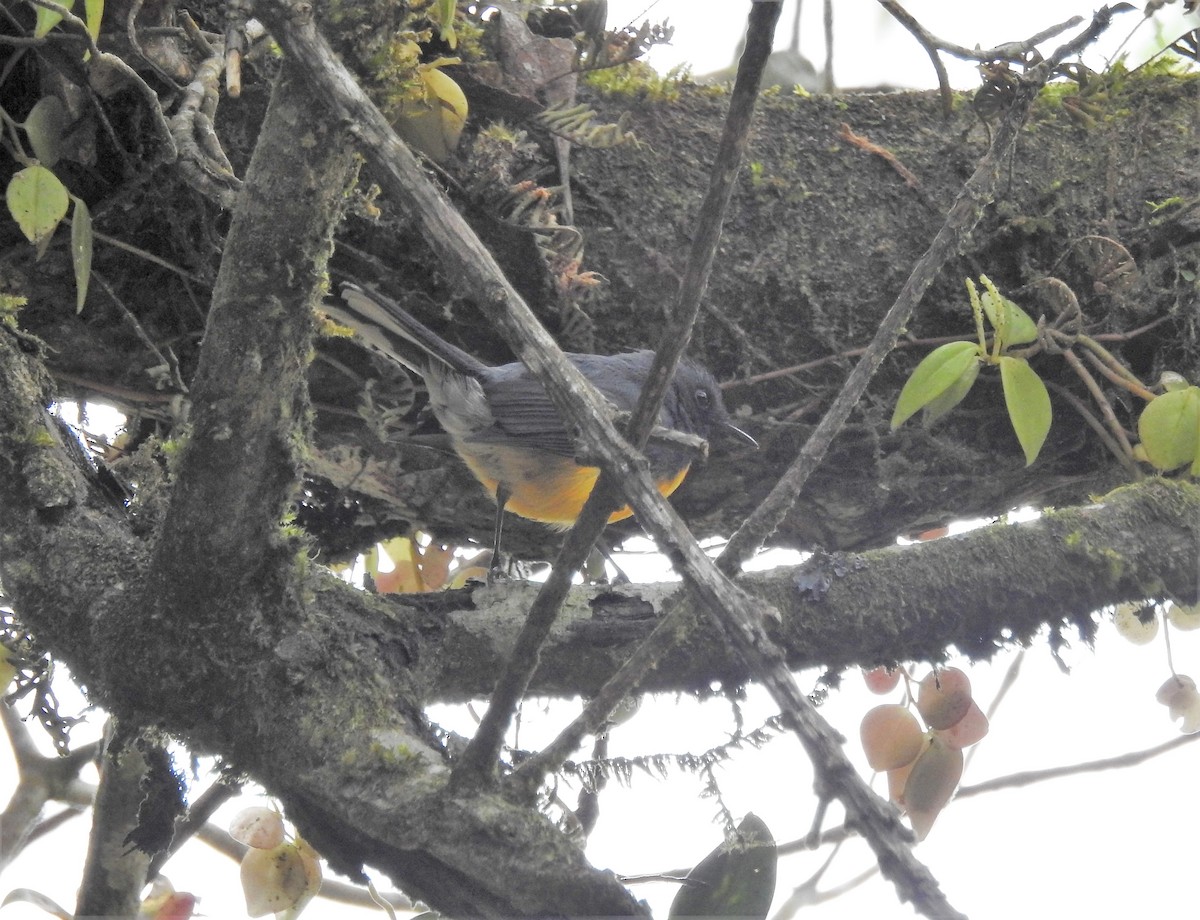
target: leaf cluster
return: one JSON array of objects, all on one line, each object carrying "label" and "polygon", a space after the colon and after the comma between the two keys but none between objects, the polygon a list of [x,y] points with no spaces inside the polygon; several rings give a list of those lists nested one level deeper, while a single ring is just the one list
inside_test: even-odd
[{"label": "leaf cluster", "polygon": [[[978,341],[956,341],[940,346],[921,361],[902,389],[891,422],[893,430],[923,409],[928,423],[945,415],[967,396],[985,364],[999,369],[1008,416],[1029,464],[1035,460],[1043,445],[1051,424],[1052,410],[1046,386],[1024,357],[1010,353],[1014,346],[1028,345],[1038,339],[1037,325],[1024,310],[1000,294],[988,278],[981,277],[984,290],[982,297],[971,280],[966,281],[978,334]],[[993,331],[990,349],[984,330],[984,315]]]}]

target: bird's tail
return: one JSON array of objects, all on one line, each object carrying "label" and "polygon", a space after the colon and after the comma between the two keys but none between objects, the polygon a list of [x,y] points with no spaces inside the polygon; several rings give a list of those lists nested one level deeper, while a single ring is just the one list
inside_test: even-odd
[{"label": "bird's tail", "polygon": [[444,340],[392,300],[384,296],[348,283],[341,287],[341,303],[327,303],[321,308],[336,322],[354,329],[366,344],[390,359],[424,376],[428,366],[414,356],[413,345],[424,356],[435,360],[461,374],[477,378],[486,371],[486,366],[468,353]]}]

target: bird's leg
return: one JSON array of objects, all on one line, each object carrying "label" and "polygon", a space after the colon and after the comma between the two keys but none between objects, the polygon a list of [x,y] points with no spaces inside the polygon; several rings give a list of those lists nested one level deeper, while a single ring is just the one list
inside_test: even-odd
[{"label": "bird's leg", "polygon": [[616,577],[610,582],[614,585],[619,585],[630,584],[631,580],[616,561],[613,554],[615,548],[602,536],[596,541],[595,550],[603,559],[607,563],[612,565],[616,572]]},{"label": "bird's leg", "polygon": [[510,496],[509,490],[502,484],[497,483],[495,498],[497,508],[494,527],[493,552],[488,574],[488,583],[490,584],[498,577],[503,575],[502,569],[501,544],[505,507]]}]

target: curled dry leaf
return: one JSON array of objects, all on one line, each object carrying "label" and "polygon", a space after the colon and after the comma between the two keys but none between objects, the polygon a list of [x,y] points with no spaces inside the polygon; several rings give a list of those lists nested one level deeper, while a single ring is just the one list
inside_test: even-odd
[{"label": "curled dry leaf", "polygon": [[244,809],[237,814],[231,822],[229,830],[234,839],[248,846],[259,849],[272,849],[281,845],[284,841],[284,825],[282,815],[276,810],[261,806],[253,806]]},{"label": "curled dry leaf", "polygon": [[1145,616],[1143,610],[1152,609],[1152,605],[1129,602],[1117,606],[1114,613],[1114,624],[1119,634],[1128,641],[1136,645],[1144,645],[1154,640],[1158,633],[1159,623],[1157,616]]},{"label": "curled dry leaf", "polygon": [[249,849],[241,862],[241,878],[248,916],[259,917],[271,913],[281,913],[294,918],[321,888],[321,872],[317,854],[305,841],[298,839],[271,849]]},{"label": "curled dry leaf", "polygon": [[1200,731],[1200,694],[1193,679],[1185,675],[1173,675],[1161,686],[1156,695],[1157,701],[1168,706],[1170,718],[1174,721],[1180,721],[1179,730],[1186,735]]}]

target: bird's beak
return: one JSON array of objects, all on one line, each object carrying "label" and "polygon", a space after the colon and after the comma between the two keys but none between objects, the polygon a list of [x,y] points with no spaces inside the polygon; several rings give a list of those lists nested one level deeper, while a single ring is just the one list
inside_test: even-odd
[{"label": "bird's beak", "polygon": [[729,422],[725,422],[724,425],[728,432],[744,441],[755,449],[759,449],[760,445],[750,434]]}]

